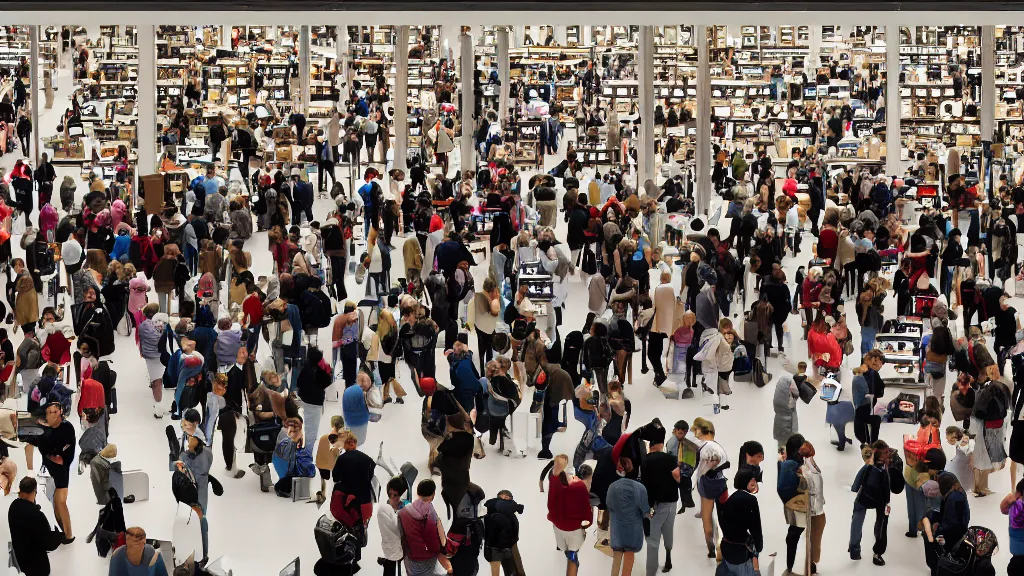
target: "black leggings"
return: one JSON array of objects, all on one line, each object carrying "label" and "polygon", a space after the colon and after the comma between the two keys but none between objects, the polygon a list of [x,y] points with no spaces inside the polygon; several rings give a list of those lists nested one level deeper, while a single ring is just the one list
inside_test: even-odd
[{"label": "black leggings", "polygon": [[234,461],[235,453],[235,436],[237,428],[236,416],[234,412],[224,412],[219,415],[218,420],[219,428],[222,433],[222,448],[225,465],[228,469],[231,469]]},{"label": "black leggings", "polygon": [[401,571],[402,561],[393,561],[385,559],[380,559],[383,567],[383,576],[401,576]]},{"label": "black leggings", "polygon": [[788,571],[792,572],[796,557],[797,548],[801,537],[804,531],[804,527],[792,526],[789,526],[786,538],[787,551],[786,556],[787,567]]},{"label": "black leggings", "polygon": [[332,185],[337,183],[335,172],[335,165],[333,160],[320,160],[318,168],[318,191],[324,191],[327,178],[329,175],[332,182]]},{"label": "black leggings", "polygon": [[[476,329],[477,340],[480,365],[480,374],[486,374],[486,363],[492,359],[494,354],[493,347],[493,334],[488,334]],[[470,305],[475,305],[471,303]]]}]

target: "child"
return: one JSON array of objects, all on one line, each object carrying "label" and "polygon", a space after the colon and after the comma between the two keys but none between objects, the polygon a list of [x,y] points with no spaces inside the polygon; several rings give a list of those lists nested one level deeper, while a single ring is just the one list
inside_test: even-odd
[{"label": "child", "polygon": [[954,446],[954,456],[947,462],[945,470],[956,475],[967,492],[973,490],[973,473],[970,459],[974,446],[974,441],[963,428],[956,426],[950,426],[945,429],[945,437],[947,444]]},{"label": "child", "polygon": [[[687,383],[690,370],[690,366],[687,360],[687,353],[693,342],[694,334],[693,326],[696,322],[696,316],[694,312],[690,311],[686,311],[682,316],[681,324],[673,333],[671,339],[674,347],[671,368],[671,373],[677,374],[680,373],[680,366],[682,366],[682,373],[684,374],[683,383]],[[679,388],[681,393],[684,386],[680,384]]]},{"label": "child", "polygon": [[795,374],[793,378],[795,383],[799,386],[807,380],[806,369],[807,371],[807,363],[803,361],[799,361],[797,365],[797,369]]},{"label": "child", "polygon": [[343,440],[341,432],[345,429],[344,418],[340,415],[333,415],[330,420],[331,432],[320,437],[318,443],[315,463],[320,472],[321,480],[321,487],[316,496],[318,506],[326,501],[325,493],[327,480],[329,480],[336,461],[343,449]]}]

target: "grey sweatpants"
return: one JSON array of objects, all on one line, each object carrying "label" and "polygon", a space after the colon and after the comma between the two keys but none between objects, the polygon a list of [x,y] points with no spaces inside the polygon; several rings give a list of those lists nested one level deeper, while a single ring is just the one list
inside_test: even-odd
[{"label": "grey sweatpants", "polygon": [[646,575],[651,576],[657,574],[659,566],[659,546],[662,539],[666,550],[671,550],[673,545],[674,523],[677,507],[677,503],[673,502],[655,504],[655,514],[650,520],[650,536],[646,537],[647,553]]}]

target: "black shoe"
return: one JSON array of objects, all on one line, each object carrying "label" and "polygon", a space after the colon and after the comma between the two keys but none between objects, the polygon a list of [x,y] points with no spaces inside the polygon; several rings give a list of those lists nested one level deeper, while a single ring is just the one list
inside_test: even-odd
[{"label": "black shoe", "polygon": [[666,562],[666,563],[662,569],[662,573],[667,573],[671,571],[672,570],[672,566],[671,562]]},{"label": "black shoe", "polygon": [[69,538],[65,538],[62,542],[63,545],[69,545],[73,543],[75,541],[76,537],[73,537]]},{"label": "black shoe", "polygon": [[850,556],[851,560],[861,560],[862,557],[860,551],[856,552],[850,551]]},{"label": "black shoe", "polygon": [[126,504],[130,504],[135,502],[136,500],[135,496],[133,495],[128,495],[123,498],[123,502]]},{"label": "black shoe", "polygon": [[909,531],[905,533],[905,536],[909,538],[915,538],[915,540],[918,536],[917,532]]},{"label": "black shoe", "polygon": [[403,404],[405,403],[403,398],[399,397],[395,399],[395,403],[398,404]]},{"label": "black shoe", "polygon": [[538,453],[537,458],[540,459],[545,460],[549,460],[553,458],[553,455],[550,450],[542,450],[542,451]]},{"label": "black shoe", "polygon": [[641,369],[641,374],[646,374],[650,371],[649,367],[645,366],[642,366]]},{"label": "black shoe", "polygon": [[279,490],[275,489],[275,492],[278,497],[287,498],[291,497],[289,496],[291,495],[281,490]]},{"label": "black shoe", "polygon": [[882,556],[877,554],[876,553],[873,557],[872,561],[874,565],[879,566],[884,566],[885,562]]},{"label": "black shoe", "polygon": [[388,397],[383,400],[382,405],[385,405],[392,402],[393,401],[392,398]]},{"label": "black shoe", "polygon": [[678,515],[682,515],[685,512],[686,508],[685,506],[681,506],[679,510],[678,510],[676,514]]}]

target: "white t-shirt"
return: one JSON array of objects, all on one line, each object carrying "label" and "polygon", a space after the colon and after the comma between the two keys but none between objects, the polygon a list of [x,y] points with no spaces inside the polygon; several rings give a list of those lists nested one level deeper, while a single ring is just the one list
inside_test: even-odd
[{"label": "white t-shirt", "polygon": [[701,445],[698,455],[699,460],[695,474],[695,478],[700,478],[708,471],[719,466],[728,461],[728,456],[724,448],[714,440],[710,440]]},{"label": "white t-shirt", "polygon": [[382,556],[389,561],[397,561],[402,560],[404,553],[399,530],[397,512],[390,504],[385,501],[379,505],[377,515],[381,538]]}]

